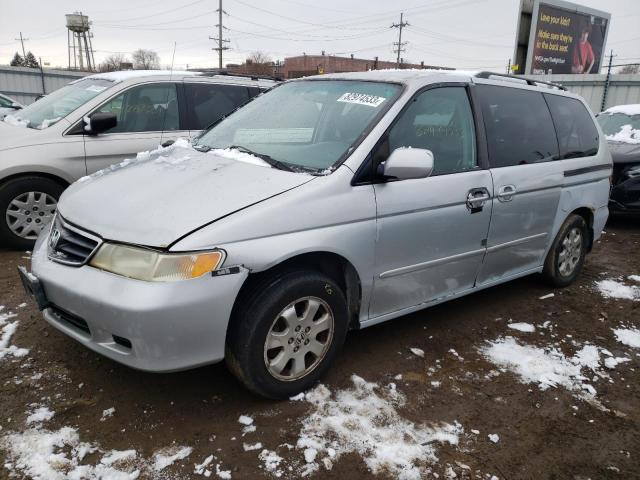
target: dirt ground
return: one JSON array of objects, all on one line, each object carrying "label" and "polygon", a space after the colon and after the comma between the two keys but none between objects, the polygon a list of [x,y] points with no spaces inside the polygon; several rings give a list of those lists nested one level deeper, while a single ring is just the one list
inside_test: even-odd
[{"label": "dirt ground", "polygon": [[[345,348],[322,383],[332,392],[351,389],[353,373],[380,386],[394,382],[407,401],[397,406],[398,416],[414,424],[458,423],[463,430],[457,444],[438,444],[422,478],[574,479],[640,479],[640,351],[618,342],[611,330],[623,325],[640,329],[640,301],[604,298],[593,285],[600,279],[640,275],[640,220],[617,220],[608,225],[601,241],[595,246],[577,283],[563,290],[550,290],[535,275],[348,335]],[[303,452],[295,447],[303,421],[314,407],[307,401],[266,401],[251,395],[238,384],[222,364],[174,374],[153,374],[134,371],[93,353],[46,324],[32,302],[24,295],[15,266],[29,264],[27,252],[0,252],[0,304],[17,313],[18,327],[9,343],[29,350],[28,356],[0,358],[0,436],[25,431],[30,404],[45,405],[56,414],[39,428],[54,431],[68,425],[76,429],[83,441],[99,444],[104,451],[135,449],[140,456],[150,457],[159,446],[185,445],[193,448],[189,456],[162,470],[163,478],[204,478],[194,472],[194,465],[214,453],[211,478],[216,478],[216,463],[234,478],[297,478],[302,474],[294,466],[304,462]],[[479,347],[506,335],[532,346],[556,346],[569,356],[576,352],[574,346],[592,343],[628,360],[593,382],[596,402],[588,402],[561,385],[542,390],[537,383],[527,383],[507,369],[500,369],[479,353]],[[337,458],[329,471],[322,466],[308,478],[365,478],[372,475],[361,455],[354,451]],[[258,450],[244,451],[245,442],[259,443],[282,456],[281,470],[269,472]],[[0,452],[0,478],[29,478],[6,450]],[[536,333],[520,332],[507,327],[510,320],[536,325]],[[241,414],[254,418],[255,432],[242,433]],[[100,458],[90,454],[82,461],[95,464]],[[390,472],[380,471],[377,478],[396,478]],[[102,420],[104,410],[115,408],[115,414]],[[553,331],[539,327],[547,320],[554,326]],[[412,354],[410,348],[423,349],[424,357]],[[488,434],[498,434],[499,442],[490,441]],[[140,479],[154,476],[143,471]],[[539,298],[553,291],[553,298]]]}]

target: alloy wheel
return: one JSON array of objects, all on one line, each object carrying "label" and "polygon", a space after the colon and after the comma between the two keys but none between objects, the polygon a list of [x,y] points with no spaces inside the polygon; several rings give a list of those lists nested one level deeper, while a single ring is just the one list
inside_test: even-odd
[{"label": "alloy wheel", "polygon": [[581,230],[578,228],[572,228],[566,235],[562,241],[561,245],[562,245],[558,258],[558,269],[561,275],[567,277],[572,275],[582,255],[582,248],[583,238]]},{"label": "alloy wheel", "polygon": [[291,381],[297,380],[307,375],[319,365],[325,356],[331,345],[334,332],[334,316],[328,304],[320,298],[314,297],[304,297],[290,303],[280,312],[270,327],[264,346],[264,362],[270,374],[278,380]]}]

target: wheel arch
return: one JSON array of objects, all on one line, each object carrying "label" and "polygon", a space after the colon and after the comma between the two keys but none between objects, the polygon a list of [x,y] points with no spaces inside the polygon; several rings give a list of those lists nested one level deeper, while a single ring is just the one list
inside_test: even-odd
[{"label": "wheel arch", "polygon": [[587,251],[590,252],[593,246],[594,234],[593,226],[594,224],[594,212],[590,208],[584,207],[580,207],[570,212],[570,215],[573,214],[580,216],[584,219],[587,226],[588,233],[587,244]]},{"label": "wheel arch", "polygon": [[322,273],[333,279],[342,289],[346,297],[349,315],[349,329],[360,329],[359,317],[362,297],[362,289],[360,275],[352,263],[342,255],[328,251],[311,251],[298,254],[282,260],[278,263],[263,271],[250,273],[244,282],[234,302],[231,317],[232,322],[238,306],[247,299],[256,289],[264,287],[266,282],[275,277],[289,272],[301,270],[309,270]]},{"label": "wheel arch", "polygon": [[70,184],[70,182],[58,175],[52,173],[39,171],[28,171],[24,172],[20,172],[11,174],[1,178],[0,181],[0,186],[1,186],[12,180],[29,177],[38,177],[48,179],[53,181],[57,183],[64,188],[67,188]]}]

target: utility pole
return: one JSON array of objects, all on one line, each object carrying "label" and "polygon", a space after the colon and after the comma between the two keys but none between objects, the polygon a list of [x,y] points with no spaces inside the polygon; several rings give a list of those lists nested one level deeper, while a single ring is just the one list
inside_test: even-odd
[{"label": "utility pole", "polygon": [[601,111],[604,111],[607,98],[608,90],[610,83],[611,71],[612,65],[612,61],[615,56],[612,49],[609,56],[609,59],[606,78],[604,86],[602,99],[601,106]]},{"label": "utility pole", "polygon": [[219,7],[216,11],[218,12],[219,16],[219,22],[216,26],[218,27],[218,37],[209,37],[210,40],[218,41],[218,47],[212,49],[215,51],[218,51],[219,57],[219,68],[222,69],[223,67],[223,51],[230,48],[223,45],[230,41],[227,39],[223,39],[223,23],[222,19],[225,12],[222,7],[222,0],[219,0]]},{"label": "utility pole", "polygon": [[16,38],[15,40],[17,41],[19,40],[21,42],[23,54],[23,58],[26,58],[26,53],[25,49],[24,42],[30,40],[27,38],[23,38],[22,33],[21,31],[20,33],[20,38]]},{"label": "utility pole", "polygon": [[394,46],[398,46],[394,51],[397,55],[397,60],[396,64],[397,68],[400,68],[401,58],[401,53],[405,51],[404,47],[407,42],[402,43],[402,30],[405,26],[409,26],[409,23],[403,21],[403,13],[401,13],[400,18],[400,24],[392,24],[390,28],[399,28],[399,33],[398,42],[394,42]]}]

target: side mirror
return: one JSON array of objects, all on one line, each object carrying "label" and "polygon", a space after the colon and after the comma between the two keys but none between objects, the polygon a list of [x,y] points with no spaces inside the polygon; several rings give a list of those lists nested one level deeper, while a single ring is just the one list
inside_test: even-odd
[{"label": "side mirror", "polygon": [[385,179],[390,180],[401,180],[425,178],[431,175],[434,165],[434,157],[432,151],[425,149],[400,147],[394,150],[386,161],[380,165],[382,168],[381,176]]},{"label": "side mirror", "polygon": [[24,107],[20,104],[16,102],[13,102],[10,107],[11,108],[15,110],[19,110],[23,108]]},{"label": "side mirror", "polygon": [[84,131],[89,134],[96,135],[104,132],[116,126],[118,122],[117,117],[114,113],[107,113],[97,112],[90,116],[85,116],[83,120],[84,122]]}]

